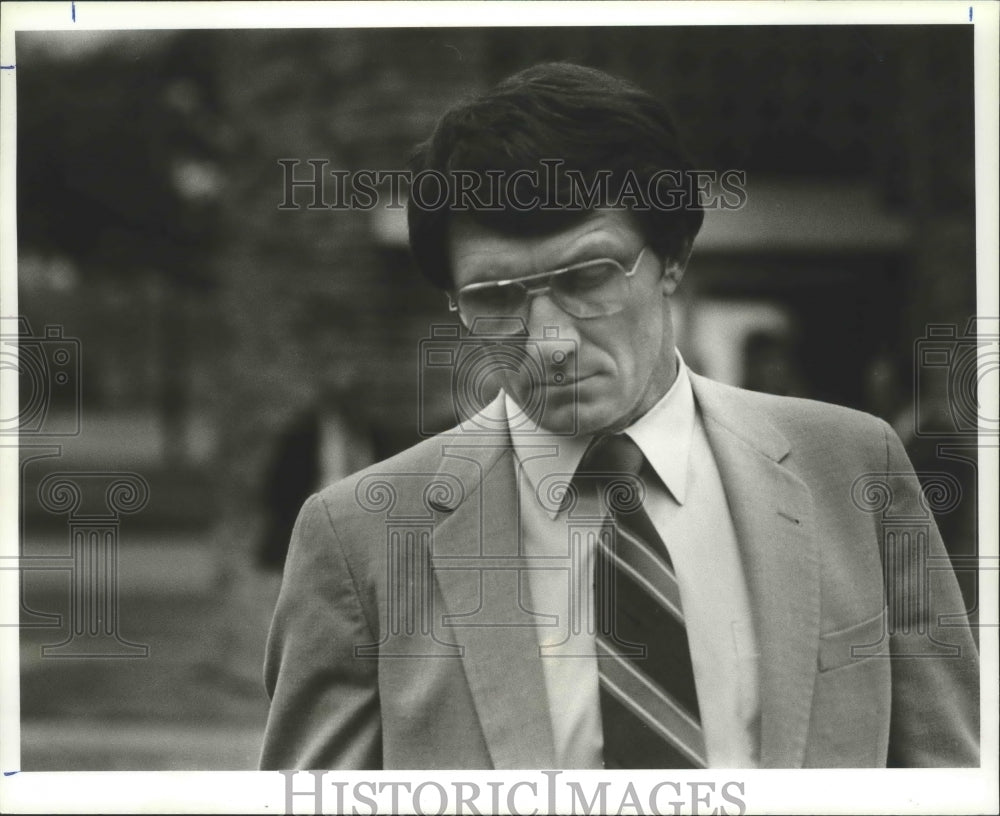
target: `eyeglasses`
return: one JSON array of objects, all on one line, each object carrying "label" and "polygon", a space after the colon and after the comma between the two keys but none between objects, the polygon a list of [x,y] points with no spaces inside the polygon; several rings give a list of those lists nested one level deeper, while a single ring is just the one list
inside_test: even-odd
[{"label": "eyeglasses", "polygon": [[624,310],[629,291],[628,279],[634,276],[646,251],[644,246],[628,271],[616,260],[609,258],[596,259],[554,270],[515,279],[472,283],[458,290],[454,299],[449,293],[449,307],[452,312],[457,311],[466,327],[471,328],[474,321],[489,318],[518,318],[526,320],[531,298],[547,293],[559,307],[573,317],[585,319],[612,315]]}]

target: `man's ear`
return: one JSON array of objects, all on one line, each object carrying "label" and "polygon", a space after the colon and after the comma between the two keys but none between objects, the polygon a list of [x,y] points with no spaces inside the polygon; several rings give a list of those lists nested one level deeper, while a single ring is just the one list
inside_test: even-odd
[{"label": "man's ear", "polygon": [[661,278],[661,285],[664,296],[672,296],[682,280],[692,248],[692,243],[691,239],[686,239],[673,257],[664,259],[663,274]]}]

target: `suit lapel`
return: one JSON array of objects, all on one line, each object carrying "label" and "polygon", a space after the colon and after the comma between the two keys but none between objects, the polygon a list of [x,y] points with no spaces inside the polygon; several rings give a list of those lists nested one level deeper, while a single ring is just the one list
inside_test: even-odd
[{"label": "suit lapel", "polygon": [[719,468],[736,529],[754,610],[754,622],[760,651],[761,767],[799,767],[804,757],[816,668],[820,620],[819,554],[812,530],[812,496],[806,485],[781,463],[789,454],[788,442],[754,406],[745,405],[739,392],[697,376],[692,376],[694,391],[704,419],[706,432]]},{"label": "suit lapel", "polygon": [[519,594],[528,587],[518,568],[526,565],[520,549],[520,530],[513,450],[508,436],[472,437],[459,435],[443,443],[441,471],[459,479],[464,491],[439,507],[444,514],[434,533],[432,564],[435,578],[446,608],[444,637],[463,647],[463,665],[495,769],[554,767],[555,751],[534,619],[523,610],[531,605]]}]

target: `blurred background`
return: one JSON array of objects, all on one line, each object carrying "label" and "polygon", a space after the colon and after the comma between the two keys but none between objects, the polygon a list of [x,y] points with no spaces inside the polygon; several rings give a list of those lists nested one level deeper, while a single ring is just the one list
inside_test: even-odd
[{"label": "blurred background", "polygon": [[[284,159],[328,162],[327,170],[398,169],[449,104],[539,60],[571,60],[626,76],[669,102],[700,168],[747,172],[747,205],[738,212],[709,212],[676,304],[680,348],[693,369],[753,389],[822,399],[876,413],[898,429],[919,471],[950,473],[962,496],[937,517],[956,564],[976,552],[975,453],[955,413],[955,355],[976,345],[963,335],[975,303],[973,27],[787,27],[29,32],[17,33],[19,309],[22,333],[42,362],[21,381],[22,406],[41,405],[21,435],[23,553],[60,558],[71,551],[67,516],[38,500],[39,485],[53,472],[135,472],[149,488],[148,504],[112,525],[118,538],[118,637],[149,651],[136,659],[42,657],[42,648],[69,639],[72,576],[66,568],[24,572],[21,647],[22,769],[253,769],[267,710],[260,665],[290,523],[304,492],[419,441],[421,430],[445,427],[448,393],[420,395],[420,343],[437,323],[452,322],[443,296],[416,276],[406,250],[405,216],[401,210],[284,210]],[[927,342],[944,353],[933,372],[914,354]],[[969,608],[976,608],[974,573],[960,573]],[[927,337],[930,324],[949,329]]]}]

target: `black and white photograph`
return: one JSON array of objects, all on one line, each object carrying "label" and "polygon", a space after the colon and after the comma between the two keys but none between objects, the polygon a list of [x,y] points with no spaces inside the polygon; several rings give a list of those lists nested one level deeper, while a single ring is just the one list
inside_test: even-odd
[{"label": "black and white photograph", "polygon": [[0,505],[0,811],[14,813],[942,813],[995,813],[998,803],[998,382],[1000,378],[997,125],[1000,6],[984,3],[261,3],[57,3],[4,3],[2,50]]}]

